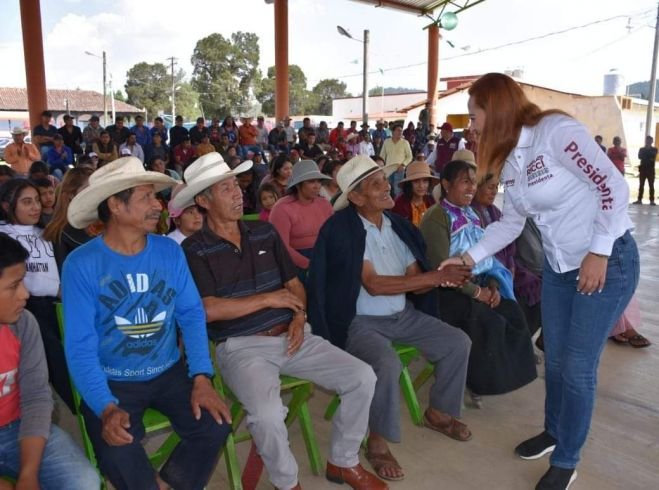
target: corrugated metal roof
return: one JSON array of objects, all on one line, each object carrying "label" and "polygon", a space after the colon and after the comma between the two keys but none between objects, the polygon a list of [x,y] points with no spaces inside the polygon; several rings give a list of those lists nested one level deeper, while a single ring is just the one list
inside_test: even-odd
[{"label": "corrugated metal roof", "polygon": [[[68,111],[73,112],[96,113],[103,113],[103,94],[94,91],[84,90],[47,89],[48,110],[62,112],[67,111],[67,100],[68,102]],[[5,111],[28,111],[27,94],[27,90],[23,88],[0,87],[0,110]],[[143,110],[124,102],[115,100],[115,112],[125,114],[134,114],[143,113]],[[110,107],[110,100],[108,97],[108,110]]]},{"label": "corrugated metal roof", "polygon": [[371,4],[377,7],[386,7],[405,11],[421,15],[432,14],[435,10],[439,9],[441,13],[445,9],[455,13],[459,13],[486,0],[352,0],[355,1]]}]

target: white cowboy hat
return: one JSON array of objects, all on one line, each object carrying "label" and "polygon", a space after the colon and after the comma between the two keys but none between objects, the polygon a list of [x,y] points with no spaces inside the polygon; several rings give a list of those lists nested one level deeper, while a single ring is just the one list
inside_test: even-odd
[{"label": "white cowboy hat", "polygon": [[105,165],[90,175],[88,185],[75,196],[69,206],[67,214],[68,220],[73,227],[81,229],[98,220],[98,205],[113,195],[136,186],[152,184],[157,192],[173,186],[178,182],[167,175],[158,172],[146,171],[142,163],[138,158],[130,156],[117,159]]},{"label": "white cowboy hat", "polygon": [[312,160],[301,160],[293,166],[292,174],[288,184],[287,189],[290,189],[296,185],[309,180],[332,180],[332,178],[320,172],[317,164]]},{"label": "white cowboy hat", "polygon": [[239,174],[248,170],[252,167],[253,163],[251,160],[246,160],[232,170],[224,160],[220,154],[216,152],[210,152],[200,157],[187,167],[184,172],[185,187],[180,190],[172,200],[175,207],[181,209],[185,209],[195,203],[194,197],[216,183]]},{"label": "white cowboy hat", "polygon": [[20,127],[14,127],[13,129],[12,127],[11,135],[23,135],[27,133],[28,131]]},{"label": "white cowboy hat", "polygon": [[387,178],[397,170],[399,164],[391,164],[381,167],[367,155],[360,154],[352,158],[345,164],[342,167],[337,174],[336,179],[341,192],[334,202],[333,206],[335,211],[345,208],[348,204],[348,194],[363,180],[379,171],[383,171]]},{"label": "white cowboy hat", "polygon": [[475,156],[472,151],[465,149],[461,149],[463,150],[458,150],[453,153],[452,160],[459,160],[476,165]]}]

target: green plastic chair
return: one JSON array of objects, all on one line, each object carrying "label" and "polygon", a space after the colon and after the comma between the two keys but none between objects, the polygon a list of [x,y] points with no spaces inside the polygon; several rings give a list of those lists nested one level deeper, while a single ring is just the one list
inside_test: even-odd
[{"label": "green plastic chair", "polygon": [[[308,402],[313,393],[314,384],[309,381],[290,376],[282,375],[280,379],[280,393],[291,392],[291,398],[287,406],[288,411],[285,423],[288,428],[298,419],[304,440],[311,469],[315,475],[320,475],[324,469],[312,423]],[[238,443],[252,440],[251,434],[246,430],[239,431],[240,426],[246,416],[246,412],[235,395],[224,382],[216,363],[214,352],[214,345],[211,341],[210,348],[216,376],[213,381],[215,388],[222,397],[230,403],[233,429],[233,442]],[[245,472],[252,470],[253,468],[246,467]]]},{"label": "green plastic chair", "polygon": [[241,218],[242,221],[259,221],[259,214],[243,214],[243,215]]},{"label": "green plastic chair", "polygon": [[[417,380],[413,381],[409,372],[408,367],[412,361],[420,356],[419,351],[414,347],[402,344],[393,343],[393,346],[400,359],[402,365],[402,369],[400,377],[400,385],[412,422],[418,426],[423,426],[423,414],[416,394],[417,388],[416,389]],[[325,413],[324,418],[329,421],[334,415],[340,403],[339,395],[335,395],[328,406]],[[432,370],[426,379],[427,380],[432,374]],[[424,380],[419,386],[425,382]]]},{"label": "green plastic chair", "polygon": [[[99,474],[101,481],[101,489],[105,490],[108,488],[104,478],[99,469],[93,446],[86,430],[85,420],[80,411],[81,396],[71,380],[73,396],[76,410],[76,417],[79,425],[85,452],[87,457]],[[233,434],[229,434],[223,451],[231,490],[242,490],[239,467],[233,439]],[[155,469],[159,469],[169,457],[180,440],[177,434],[173,430],[161,445],[147,456]],[[171,423],[166,416],[154,409],[147,409],[143,417],[143,424],[147,434],[171,428]],[[61,303],[56,303],[56,311],[61,338],[64,339],[64,326],[63,307]]]}]

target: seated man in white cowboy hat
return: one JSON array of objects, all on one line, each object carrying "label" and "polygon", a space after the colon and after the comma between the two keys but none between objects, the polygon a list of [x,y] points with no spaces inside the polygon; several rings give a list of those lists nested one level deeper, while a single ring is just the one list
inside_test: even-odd
[{"label": "seated man in white cowboy hat", "polygon": [[[75,228],[83,228],[100,219],[105,225],[104,233],[72,252],[64,265],[62,285],[65,320],[65,349],[71,376],[83,400],[81,409],[101,470],[118,490],[169,488],[199,490],[207,484],[230,429],[230,411],[218,396],[209,379],[214,373],[208,349],[203,306],[181,249],[173,240],[153,234],[162,211],[156,193],[178,182],[162,173],[145,171],[140,159],[131,156],[113,161],[92,174],[88,186],[75,196],[68,209],[68,220]],[[146,408],[154,408],[168,417],[181,440],[157,475],[140,443],[144,435],[142,417]],[[185,348],[185,362],[181,357],[176,339],[179,331]]]},{"label": "seated man in white cowboy hat", "polygon": [[34,145],[30,143],[26,143],[24,140],[27,131],[20,127],[14,127],[11,132],[13,142],[6,146],[4,154],[4,159],[19,176],[28,176],[30,166],[32,162],[40,160],[41,156],[39,149]]},{"label": "seated man in white cowboy hat", "polygon": [[185,172],[186,187],[175,196],[175,205],[183,208],[195,202],[204,211],[206,221],[202,229],[189,237],[182,243],[191,271],[205,305],[210,338],[217,343],[216,356],[223,378],[247,411],[247,424],[273,483],[277,489],[300,489],[297,464],[290,449],[285,421],[286,411],[279,394],[280,374],[302,377],[341,395],[341,404],[335,417],[326,477],[337,483],[347,483],[356,489],[375,490],[388,488],[384,483],[361,467],[358,455],[360,443],[366,432],[369,408],[375,383],[375,376],[369,366],[320,338],[311,334],[305,320],[306,299],[304,289],[297,276],[297,270],[274,227],[270,223],[240,221],[243,212],[242,193],[235,176],[249,169],[252,162],[246,161],[232,171],[217,152],[198,158]]},{"label": "seated man in white cowboy hat", "polygon": [[467,335],[437,318],[436,286],[459,286],[471,276],[470,267],[458,266],[451,269],[431,270],[425,255],[425,244],[419,231],[408,220],[388,211],[393,207],[388,176],[398,168],[397,162],[381,168],[367,156],[359,155],[347,162],[336,175],[341,192],[334,204],[335,214],[324,224],[314,247],[307,282],[309,297],[309,318],[316,332],[373,367],[378,379],[370,411],[368,444],[366,456],[380,478],[392,480],[404,479],[404,472],[389,450],[387,442],[400,442],[400,398],[398,384],[402,365],[391,343],[397,342],[417,347],[427,359],[435,365],[436,379],[430,390],[430,405],[424,415],[425,425],[460,441],[467,441],[471,436],[469,429],[455,418],[460,415],[471,343]]}]

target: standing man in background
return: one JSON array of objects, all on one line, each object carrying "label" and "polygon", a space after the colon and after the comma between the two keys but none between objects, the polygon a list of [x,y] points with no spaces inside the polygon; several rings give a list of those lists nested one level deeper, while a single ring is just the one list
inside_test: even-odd
[{"label": "standing man in background", "polygon": [[654,139],[648,135],[645,140],[645,146],[639,149],[638,156],[640,161],[639,174],[639,184],[638,199],[633,204],[642,204],[645,182],[647,179],[649,190],[649,195],[650,205],[652,206],[656,205],[654,197],[655,166],[657,155],[657,148],[652,146]]}]

